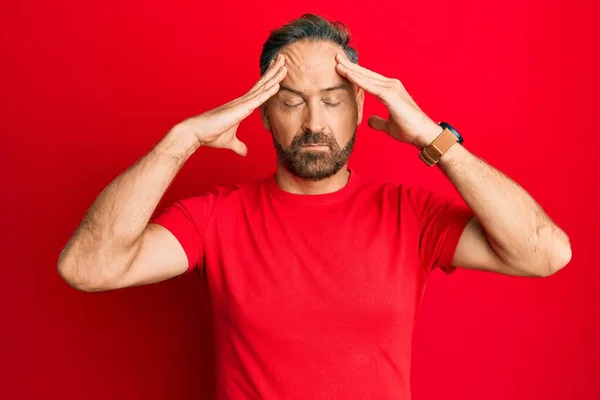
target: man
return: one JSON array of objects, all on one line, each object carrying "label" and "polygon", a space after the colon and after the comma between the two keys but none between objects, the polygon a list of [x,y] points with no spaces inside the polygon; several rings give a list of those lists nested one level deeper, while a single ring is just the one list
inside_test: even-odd
[{"label": "man", "polygon": [[[207,276],[214,312],[218,398],[227,399],[410,399],[410,354],[413,324],[427,278],[435,267],[450,273],[456,266],[519,276],[549,276],[567,264],[572,256],[568,237],[520,186],[464,148],[458,133],[448,125],[434,123],[415,103],[399,81],[383,76],[358,65],[356,52],[349,46],[349,34],[341,24],[335,24],[308,14],[272,32],[261,54],[261,79],[243,97],[177,124],[146,156],[118,177],[100,194],[59,259],[59,272],[68,283],[83,291],[101,291],[161,281],[194,270]],[[275,173],[267,178],[231,188],[219,187],[209,193],[176,202],[154,216],[156,205],[186,160],[201,147],[225,148],[245,156],[248,148],[235,137],[240,122],[258,108],[266,128],[272,135],[279,162]],[[426,165],[442,169],[461,195],[466,206],[415,186],[371,183],[346,166],[353,147],[356,128],[362,122],[365,91],[377,97],[387,106],[390,118],[370,117],[367,125],[414,147]]]}]

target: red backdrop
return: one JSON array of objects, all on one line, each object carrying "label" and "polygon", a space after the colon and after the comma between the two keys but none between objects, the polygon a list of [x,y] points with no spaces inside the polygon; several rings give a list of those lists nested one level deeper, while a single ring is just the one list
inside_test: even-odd
[{"label": "red backdrop", "polygon": [[[200,281],[184,277],[155,285],[94,294],[77,293],[57,277],[56,257],[93,200],[110,181],[143,154],[177,121],[217,106],[244,93],[257,80],[259,50],[271,29],[308,11],[347,22],[353,33],[362,64],[383,74],[401,79],[423,109],[436,120],[448,120],[464,134],[467,147],[521,183],[571,236],[574,256],[570,266],[550,278],[533,280],[460,270],[452,276],[433,274],[415,332],[413,380],[414,399],[600,399],[600,347],[599,278],[596,247],[600,187],[596,154],[600,145],[595,96],[600,92],[597,7],[592,0],[516,1],[417,0],[372,2],[368,5],[269,2],[229,4],[194,1],[154,4],[147,2],[8,2],[2,5],[0,81],[2,152],[2,245],[5,258],[2,268],[2,367],[0,397],[7,399],[208,399],[214,393],[210,325],[206,294]],[[186,165],[165,197],[167,202],[217,185],[248,181],[274,171],[275,153],[256,112],[240,127],[240,138],[250,147],[247,159],[225,150],[201,149]],[[364,126],[360,126],[351,165],[367,175],[412,182],[451,192],[452,188],[438,169],[426,169],[414,150]],[[365,113],[385,115],[383,106],[369,95]]]}]

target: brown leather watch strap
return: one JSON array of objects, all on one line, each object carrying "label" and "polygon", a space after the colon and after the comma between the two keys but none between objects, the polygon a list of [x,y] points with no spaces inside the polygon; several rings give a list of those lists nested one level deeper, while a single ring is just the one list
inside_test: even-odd
[{"label": "brown leather watch strap", "polygon": [[435,165],[448,150],[451,146],[458,142],[458,137],[446,128],[430,145],[422,149],[420,153],[420,158],[429,166]]}]

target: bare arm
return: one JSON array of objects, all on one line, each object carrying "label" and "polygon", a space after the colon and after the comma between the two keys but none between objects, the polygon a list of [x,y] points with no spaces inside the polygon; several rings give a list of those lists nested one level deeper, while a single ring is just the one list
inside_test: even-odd
[{"label": "bare arm", "polygon": [[[569,236],[556,225],[530,194],[514,181],[473,154],[460,145],[455,145],[443,156],[438,165],[454,185],[476,216],[467,226],[461,237],[454,257],[453,264],[469,269],[478,269],[518,276],[547,276],[556,272],[568,264],[571,258],[571,250]],[[430,136],[424,143],[431,140]]]},{"label": "bare arm", "polygon": [[62,252],[58,261],[59,275],[72,286],[85,291],[100,291],[161,281],[184,273],[188,265],[187,257],[182,247],[174,236],[162,226],[148,223],[163,195],[188,158],[201,146],[229,149],[244,157],[247,152],[246,146],[236,138],[236,132],[240,122],[278,91],[280,82],[287,73],[283,57],[272,64],[263,77],[243,96],[218,108],[179,123],[146,155],[120,175],[103,190],[92,205],[79,227]]},{"label": "bare arm", "polygon": [[[484,270],[519,276],[548,276],[563,268],[572,257],[569,237],[548,216],[535,200],[518,184],[468,151],[462,145],[454,145],[443,156],[438,164],[476,216],[469,222],[461,237],[452,264],[465,268]],[[337,57],[337,69],[340,74],[363,89],[378,97],[388,107],[389,119],[373,116],[369,118],[369,127],[386,133],[395,139],[415,146],[420,149],[429,145],[443,130],[421,110],[399,80],[388,78],[353,63],[341,52]]]},{"label": "bare arm", "polygon": [[[148,258],[144,264],[148,266],[148,279],[157,278],[168,278],[186,271],[187,259],[177,241],[166,229],[156,226],[147,229],[148,222],[157,205],[174,178],[185,162],[195,149],[191,143],[186,144],[174,129],[146,155],[110,183],[100,194],[89,210],[82,223],[61,254],[58,265],[60,274],[67,282],[81,290],[92,291],[125,286],[126,275],[135,272],[130,269],[136,257]],[[171,259],[169,262],[154,261],[144,255],[164,246]]]}]

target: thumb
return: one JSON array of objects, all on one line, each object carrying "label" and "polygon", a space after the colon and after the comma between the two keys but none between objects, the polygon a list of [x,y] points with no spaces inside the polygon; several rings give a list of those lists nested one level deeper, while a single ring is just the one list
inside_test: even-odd
[{"label": "thumb", "polygon": [[388,121],[387,120],[377,116],[371,116],[368,120],[368,125],[373,129],[385,132],[387,132],[387,125]]},{"label": "thumb", "polygon": [[237,138],[234,138],[230,146],[230,149],[239,155],[243,157],[247,156],[247,146]]}]

